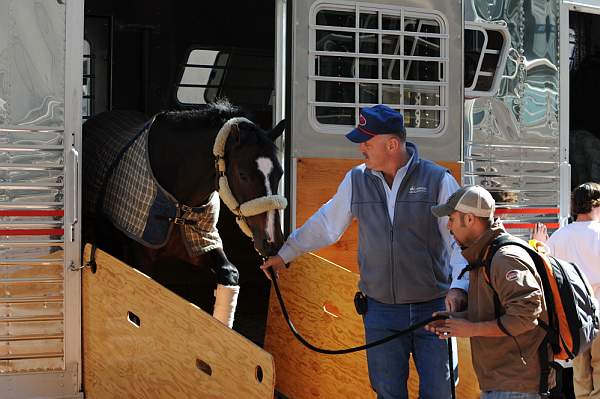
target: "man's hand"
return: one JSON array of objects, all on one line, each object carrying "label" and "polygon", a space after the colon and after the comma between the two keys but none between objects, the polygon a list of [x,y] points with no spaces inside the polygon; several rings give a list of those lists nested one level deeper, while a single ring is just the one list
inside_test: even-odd
[{"label": "man's hand", "polygon": [[476,323],[471,322],[466,319],[466,313],[464,312],[453,313],[449,312],[437,312],[433,314],[433,316],[440,315],[447,315],[451,317],[449,319],[437,320],[425,326],[426,330],[437,334],[440,339],[446,339],[452,337],[470,337],[476,334]]},{"label": "man's hand", "polygon": [[457,288],[451,288],[447,294],[445,300],[446,310],[449,312],[459,312],[465,309],[467,302],[467,295],[465,291],[461,289]]},{"label": "man's hand", "polygon": [[271,276],[268,270],[271,267],[274,272],[276,279],[278,276],[278,270],[285,268],[285,263],[283,259],[278,255],[274,256],[270,257],[264,261],[264,263],[260,267],[267,277],[267,278],[271,280]]},{"label": "man's hand", "polygon": [[531,238],[541,242],[544,243],[548,240],[549,237],[547,233],[547,228],[545,224],[541,223],[536,223],[531,233]]}]

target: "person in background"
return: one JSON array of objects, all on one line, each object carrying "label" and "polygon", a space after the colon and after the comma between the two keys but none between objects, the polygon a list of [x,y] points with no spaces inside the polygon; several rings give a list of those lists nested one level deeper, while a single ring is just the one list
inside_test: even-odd
[{"label": "person in background", "polygon": [[[367,343],[378,340],[430,317],[432,312],[446,309],[456,311],[466,305],[466,292],[468,281],[456,278],[465,263],[461,257],[453,239],[445,228],[445,221],[434,218],[429,211],[430,206],[444,201],[460,187],[447,170],[430,161],[420,158],[416,146],[407,141],[402,114],[384,105],[361,109],[358,126],[345,136],[358,145],[366,162],[349,171],[339,186],[336,194],[298,229],[291,234],[277,255],[265,261],[262,268],[266,273],[270,267],[277,273],[283,270],[285,265],[303,253],[316,250],[336,242],[354,218],[358,220],[359,231],[358,256],[360,276],[359,289],[366,297],[366,312],[363,316]],[[424,399],[445,399],[452,396],[446,342],[438,340],[435,334],[422,329],[367,350],[368,370],[372,387],[380,399],[408,399],[407,385],[409,366],[409,357],[412,352],[419,377],[419,398]],[[453,251],[457,254],[450,262]]]},{"label": "person in background", "polygon": [[[578,265],[586,275],[592,286],[596,298],[600,301],[600,184],[591,182],[579,185],[571,193],[571,214],[576,218],[574,222],[558,229],[548,238],[546,225],[537,223],[532,232],[532,238],[545,243],[551,255]],[[600,399],[600,340],[596,339],[589,350],[582,353],[573,360],[573,384],[576,398],[589,398]]]},{"label": "person in background", "polygon": [[[544,376],[538,350],[545,340],[546,332],[538,323],[538,319],[548,321],[543,295],[541,279],[535,268],[534,261],[525,249],[514,245],[501,246],[492,259],[488,259],[489,248],[497,237],[508,234],[498,219],[494,220],[495,201],[490,193],[481,186],[468,186],[460,189],[449,198],[447,202],[431,208],[432,213],[438,217],[449,217],[447,226],[457,242],[463,249],[462,254],[468,262],[469,279],[468,306],[466,312],[445,312],[451,318],[430,323],[426,328],[444,339],[451,337],[470,337],[473,367],[477,375],[481,391],[481,399],[538,399],[540,390],[547,391],[542,383],[551,387],[554,383],[554,373]],[[485,270],[486,262],[491,262],[488,276]]]}]

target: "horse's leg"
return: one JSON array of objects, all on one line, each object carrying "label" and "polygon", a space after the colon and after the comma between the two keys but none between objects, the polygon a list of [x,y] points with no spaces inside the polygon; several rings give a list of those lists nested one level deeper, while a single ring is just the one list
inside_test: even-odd
[{"label": "horse's leg", "polygon": [[216,249],[206,253],[202,256],[206,261],[216,275],[217,279],[217,287],[215,291],[215,303],[213,311],[213,316],[224,324],[231,328],[233,327],[234,316],[239,292],[239,274],[237,269],[234,265],[230,263],[222,249]]}]

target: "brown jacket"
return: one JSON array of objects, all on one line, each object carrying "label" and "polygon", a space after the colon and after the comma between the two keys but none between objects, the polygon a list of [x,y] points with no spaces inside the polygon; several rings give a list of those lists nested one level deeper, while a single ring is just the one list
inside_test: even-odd
[{"label": "brown jacket", "polygon": [[[514,246],[505,246],[497,252],[492,261],[489,279],[499,297],[501,305],[500,316],[497,320],[501,329],[511,335],[499,337],[471,337],[472,362],[482,391],[504,391],[537,393],[539,389],[541,368],[538,356],[538,349],[545,335],[545,331],[538,325],[538,318],[547,321],[547,314],[541,287],[541,281],[532,259],[524,249]],[[496,320],[493,291],[485,278],[485,266],[469,271],[468,320],[475,322]],[[496,222],[476,243],[463,251],[463,255],[470,265],[482,261],[492,240],[499,235],[506,232],[500,223]],[[551,375],[550,386],[554,386]]]}]

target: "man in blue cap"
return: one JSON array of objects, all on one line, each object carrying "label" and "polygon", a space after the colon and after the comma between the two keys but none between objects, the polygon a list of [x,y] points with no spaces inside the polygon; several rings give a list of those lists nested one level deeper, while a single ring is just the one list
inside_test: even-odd
[{"label": "man in blue cap", "polygon": [[[266,260],[261,268],[266,272],[271,266],[276,273],[296,257],[306,252],[313,251],[336,242],[355,217],[359,223],[359,242],[360,290],[366,297],[366,312],[363,317],[367,342],[378,340],[430,317],[433,312],[443,310],[458,311],[466,305],[466,292],[468,281],[456,279],[466,262],[460,255],[460,250],[446,228],[446,220],[439,220],[430,213],[430,206],[445,202],[460,186],[447,170],[430,161],[420,159],[415,145],[406,141],[406,133],[402,114],[384,105],[377,105],[361,110],[358,126],[345,136],[357,144],[366,162],[349,171],[332,199],[325,204],[300,228],[292,232],[278,254]],[[409,368],[409,354],[413,354],[420,381],[419,394],[420,399],[443,399],[451,397],[451,390],[446,342],[438,339],[433,333],[420,329],[414,332],[368,350],[367,354],[370,382],[379,399],[408,398],[407,383]]]}]

